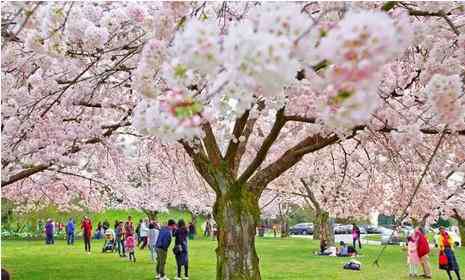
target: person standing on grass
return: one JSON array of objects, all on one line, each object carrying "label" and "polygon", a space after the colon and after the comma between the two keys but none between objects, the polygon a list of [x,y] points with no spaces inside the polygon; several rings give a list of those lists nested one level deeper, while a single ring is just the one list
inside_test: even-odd
[{"label": "person standing on grass", "polygon": [[171,242],[173,230],[176,228],[176,222],[170,218],[167,225],[160,230],[156,245],[157,258],[156,275],[155,279],[168,280],[165,276],[165,268],[167,256],[167,252]]},{"label": "person standing on grass", "polygon": [[459,271],[459,266],[453,250],[454,241],[450,234],[447,232],[443,226],[440,227],[439,242],[439,254],[447,256],[447,264],[440,264],[440,269],[446,270],[449,280],[453,279],[450,272],[454,271],[456,275],[458,280],[462,280],[461,279]]},{"label": "person standing on grass", "polygon": [[149,229],[148,226],[148,220],[146,219],[144,219],[141,224],[140,227],[140,234],[141,242],[140,249],[144,249],[147,245],[147,237]]},{"label": "person standing on grass", "polygon": [[91,251],[91,247],[92,229],[92,223],[89,217],[85,216],[84,219],[81,224],[81,228],[83,232],[83,237],[85,245],[85,250],[89,255]]},{"label": "person standing on grass", "polygon": [[420,260],[417,249],[417,243],[413,236],[408,236],[407,239],[407,262],[409,266],[409,277],[417,277],[418,269],[418,265],[420,264]]},{"label": "person standing on grass", "polygon": [[181,278],[181,270],[184,265],[184,279],[188,279],[188,243],[187,239],[188,231],[185,223],[182,219],[178,221],[177,228],[174,233],[175,241],[175,245],[173,249],[174,254],[176,259],[177,269],[177,276],[173,279],[178,280],[182,279]]},{"label": "person standing on grass", "polygon": [[136,262],[135,251],[135,239],[133,234],[126,236],[125,244],[125,248],[126,252],[128,252],[129,261],[133,261],[134,263]]},{"label": "person standing on grass", "polygon": [[428,240],[422,228],[421,227],[417,227],[415,231],[415,234],[414,239],[416,242],[418,257],[419,257],[421,266],[424,274],[421,277],[431,279],[432,277],[432,272],[431,267],[429,261],[429,257],[430,249]]},{"label": "person standing on grass", "polygon": [[196,230],[194,222],[190,222],[189,225],[188,229],[189,235],[189,240],[193,240],[194,239],[196,234]]},{"label": "person standing on grass", "polygon": [[120,257],[126,257],[125,251],[124,240],[124,229],[123,222],[121,222],[117,221],[117,224],[115,230],[115,235],[117,250]]},{"label": "person standing on grass", "polygon": [[49,218],[45,226],[46,244],[51,245],[49,244],[54,244],[54,227],[52,219]]},{"label": "person standing on grass", "polygon": [[137,246],[139,246],[142,240],[141,241],[140,231],[143,220],[141,219],[140,219],[135,230],[136,235],[137,239]]},{"label": "person standing on grass", "polygon": [[156,263],[155,262],[157,258],[156,255],[156,245],[158,238],[159,234],[159,230],[156,227],[156,226],[155,222],[153,222],[149,224],[149,229],[147,238],[148,244],[148,249],[149,247],[152,262]]},{"label": "person standing on grass", "polygon": [[128,216],[128,219],[124,225],[124,230],[125,236],[133,235],[134,233],[134,226],[132,221],[132,217],[130,216]]},{"label": "person standing on grass", "polygon": [[211,217],[209,216],[208,215],[205,226],[204,235],[205,237],[209,237],[211,236],[212,228]]},{"label": "person standing on grass", "polygon": [[75,224],[73,219],[71,218],[70,218],[67,223],[66,228],[67,244],[69,245],[73,245],[74,243],[74,236]]},{"label": "person standing on grass", "polygon": [[361,248],[361,234],[360,230],[356,224],[353,224],[352,233],[353,243],[353,247],[356,248],[356,243],[358,240],[359,248],[360,250]]}]

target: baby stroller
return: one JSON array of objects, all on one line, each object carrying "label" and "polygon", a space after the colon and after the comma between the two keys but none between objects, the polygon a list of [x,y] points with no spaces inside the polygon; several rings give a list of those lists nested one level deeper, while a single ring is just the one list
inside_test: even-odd
[{"label": "baby stroller", "polygon": [[102,249],[102,253],[109,252],[107,251],[114,252],[115,248],[115,236],[113,230],[109,229],[108,228],[105,232],[105,241]]}]

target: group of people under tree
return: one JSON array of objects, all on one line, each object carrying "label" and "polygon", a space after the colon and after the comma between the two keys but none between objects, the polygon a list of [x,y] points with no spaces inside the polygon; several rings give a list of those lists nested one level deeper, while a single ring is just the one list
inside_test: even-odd
[{"label": "group of people under tree", "polygon": [[[418,266],[421,266],[424,274],[420,277],[432,279],[432,272],[429,260],[430,247],[425,233],[422,227],[418,227],[412,234],[407,237],[407,260],[409,267],[409,277],[418,277]],[[439,253],[439,268],[442,270],[446,270],[449,280],[453,279],[451,271],[455,272],[458,280],[461,280],[458,263],[453,250],[454,242],[451,235],[446,231],[444,227],[440,227],[438,243]]]},{"label": "group of people under tree", "polygon": [[[112,230],[108,222],[98,223],[97,230],[95,234],[98,239],[105,235],[104,249],[110,241],[115,251],[122,257],[128,257],[129,261],[136,262],[135,249],[137,247],[142,250],[147,247],[149,249],[152,262],[156,263],[155,269],[156,279],[167,280],[165,269],[168,251],[172,241],[172,237],[174,237],[174,243],[173,252],[175,256],[177,267],[177,276],[173,279],[188,279],[188,239],[194,239],[195,233],[195,225],[192,223],[186,225],[185,221],[181,219],[176,223],[174,220],[170,219],[165,226],[160,226],[155,220],[141,219],[138,225],[135,227],[130,215],[125,222],[116,220]],[[91,219],[85,216],[80,225],[84,242],[85,251],[90,255],[91,249],[91,242],[93,235],[93,228]],[[66,237],[68,245],[74,245],[75,226],[74,221],[71,217],[66,226]],[[48,219],[45,228],[46,244],[54,244],[54,224],[52,219]],[[182,267],[184,270],[184,277],[181,278]],[[103,248],[102,252],[106,252]]]},{"label": "group of people under tree", "polygon": [[[420,276],[428,279],[432,279],[432,270],[429,261],[430,246],[423,227],[418,227],[406,238],[407,261],[409,268],[409,277],[415,277]],[[361,232],[358,226],[353,223],[352,234],[353,245],[349,246],[341,240],[338,247],[331,247],[328,238],[328,227],[322,226],[319,233],[320,243],[320,251],[315,254],[326,256],[337,256],[341,257],[356,256],[358,253],[356,249],[357,242],[361,250]],[[450,280],[454,280],[451,272],[454,272],[458,280],[461,280],[458,262],[455,256],[453,249],[455,243],[451,235],[446,231],[444,227],[440,227],[438,240],[439,256],[439,268],[446,271]],[[423,272],[422,276],[418,274],[418,267],[421,266]]]}]

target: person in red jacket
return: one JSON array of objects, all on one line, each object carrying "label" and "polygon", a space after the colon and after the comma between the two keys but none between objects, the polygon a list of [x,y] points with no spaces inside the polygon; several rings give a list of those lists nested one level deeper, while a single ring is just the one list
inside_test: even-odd
[{"label": "person in red jacket", "polygon": [[415,231],[415,237],[417,244],[417,249],[418,255],[420,259],[420,263],[422,267],[424,273],[423,277],[431,279],[432,278],[432,274],[430,265],[429,260],[429,255],[430,249],[428,241],[426,236],[422,228],[418,227]]},{"label": "person in red jacket", "polygon": [[83,237],[85,245],[85,251],[88,252],[89,255],[91,251],[91,246],[92,230],[92,223],[89,217],[85,216],[81,224],[81,228],[83,231]]}]

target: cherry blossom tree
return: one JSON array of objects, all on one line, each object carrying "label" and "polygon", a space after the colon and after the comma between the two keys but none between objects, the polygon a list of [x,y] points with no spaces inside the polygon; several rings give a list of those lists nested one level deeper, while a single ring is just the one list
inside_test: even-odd
[{"label": "cherry blossom tree", "polygon": [[[460,145],[465,131],[463,94],[465,46],[463,6],[459,3],[410,3],[406,2],[366,3],[190,3],[58,2],[30,3],[2,3],[2,139],[2,189],[17,188],[25,180],[36,180],[51,172],[66,172],[102,158],[124,159],[114,146],[121,134],[136,134],[147,140],[154,137],[173,148],[179,144],[190,158],[195,169],[215,194],[213,213],[218,226],[217,279],[260,279],[259,261],[255,248],[255,229],[260,217],[259,198],[267,186],[312,153],[356,139],[362,143],[391,136],[413,150],[415,143],[425,141],[431,155],[422,154],[426,163],[409,200],[414,200],[439,148]],[[89,189],[89,194],[95,196],[96,191]],[[136,174],[137,180],[145,174]]]}]

